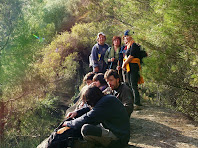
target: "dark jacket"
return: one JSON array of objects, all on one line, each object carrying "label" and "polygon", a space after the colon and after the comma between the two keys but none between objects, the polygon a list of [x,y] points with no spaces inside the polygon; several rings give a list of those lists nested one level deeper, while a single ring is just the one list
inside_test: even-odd
[{"label": "dark jacket", "polygon": [[107,96],[102,97],[97,103],[93,109],[89,111],[89,108],[85,108],[77,111],[78,115],[84,114],[83,115],[73,120],[68,122],[67,125],[68,126],[72,128],[80,128],[85,124],[91,124],[96,125],[102,123],[103,127],[110,130],[111,131],[118,137],[120,142],[123,144],[127,144],[129,140],[130,136],[130,127],[129,118],[127,113],[126,110],[123,105],[116,97],[111,95],[107,95]]},{"label": "dark jacket", "polygon": [[129,117],[130,117],[130,116],[133,111],[134,98],[133,94],[131,90],[126,84],[122,83],[121,83],[117,89],[113,91],[113,95],[115,95],[122,103],[126,109],[128,113]]}]

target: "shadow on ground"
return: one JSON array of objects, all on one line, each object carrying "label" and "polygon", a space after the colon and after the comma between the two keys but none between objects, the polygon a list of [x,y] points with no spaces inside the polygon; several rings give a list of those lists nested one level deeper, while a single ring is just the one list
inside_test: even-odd
[{"label": "shadow on ground", "polygon": [[130,119],[131,125],[131,140],[130,140],[132,145],[131,147],[139,146],[140,145],[145,145],[142,147],[153,147],[151,146],[158,147],[182,147],[182,144],[184,147],[188,147],[187,145],[194,147],[198,147],[198,139],[188,136],[186,136],[182,135],[182,132],[164,125],[157,122],[145,119],[136,118],[132,118]]}]

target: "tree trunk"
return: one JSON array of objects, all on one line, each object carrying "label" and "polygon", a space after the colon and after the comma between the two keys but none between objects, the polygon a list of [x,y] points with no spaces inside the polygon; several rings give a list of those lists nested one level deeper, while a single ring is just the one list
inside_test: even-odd
[{"label": "tree trunk", "polygon": [[5,120],[4,122],[5,118],[5,101],[4,103],[1,99],[0,104],[0,143],[3,143],[4,137],[4,132]]}]

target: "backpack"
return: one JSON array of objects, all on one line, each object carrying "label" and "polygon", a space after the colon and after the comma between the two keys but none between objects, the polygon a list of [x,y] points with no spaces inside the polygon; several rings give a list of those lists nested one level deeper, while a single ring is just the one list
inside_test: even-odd
[{"label": "backpack", "polygon": [[[92,66],[93,68],[94,62],[92,58],[92,54],[90,54],[89,57],[89,65],[90,69]],[[97,43],[96,46],[97,50],[99,50],[99,45]]]},{"label": "backpack", "polygon": [[89,57],[89,66],[90,68],[93,67],[94,63],[92,58],[92,54],[90,54]]},{"label": "backpack", "polygon": [[148,55],[144,48],[141,46],[140,47],[140,63],[143,64],[143,58],[147,57]]},{"label": "backpack", "polygon": [[[72,147],[73,143],[74,145],[74,140],[79,139],[77,138],[82,138],[80,131],[80,128],[79,130],[72,128],[69,129],[65,131],[61,134],[57,134],[57,132],[61,127],[62,129],[62,124],[65,122],[63,121],[50,135],[50,136],[43,141],[39,146],[36,147],[39,148],[63,148]],[[66,120],[64,121],[68,121],[72,119],[70,118]]]}]

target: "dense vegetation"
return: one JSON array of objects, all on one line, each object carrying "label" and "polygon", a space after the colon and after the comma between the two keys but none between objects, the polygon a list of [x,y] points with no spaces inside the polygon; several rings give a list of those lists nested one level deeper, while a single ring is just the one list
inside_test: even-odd
[{"label": "dense vegetation", "polygon": [[96,34],[102,30],[107,36],[107,43],[111,46],[111,40],[114,35],[122,36],[124,31],[128,29],[135,32],[134,37],[135,41],[144,46],[150,56],[144,60],[143,73],[146,82],[142,87],[145,95],[149,96],[152,102],[170,107],[180,111],[198,121],[198,41],[198,18],[197,11],[198,1],[196,0],[132,0],[67,0],[35,0],[31,1],[23,0],[2,0],[0,3],[0,133],[1,145],[6,144],[6,147],[26,147],[26,145],[34,147],[54,128],[61,119],[64,111],[58,108],[58,103],[62,96],[66,97],[69,100],[78,91],[78,87],[81,83],[83,75],[89,71],[88,64],[88,56],[93,45],[96,41]]}]

